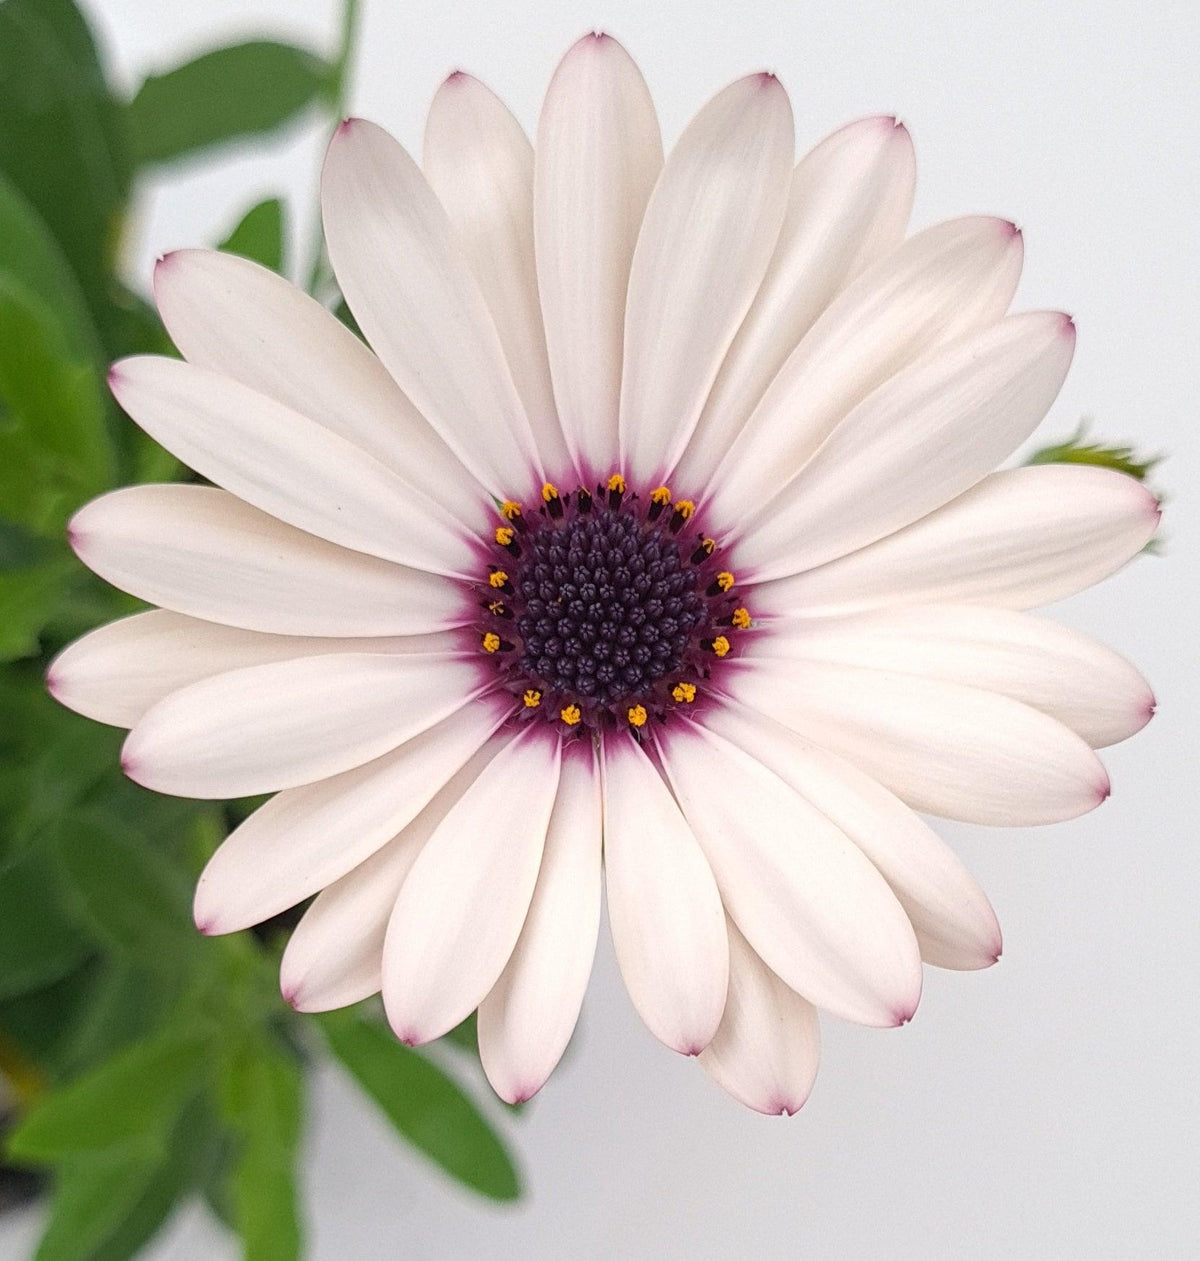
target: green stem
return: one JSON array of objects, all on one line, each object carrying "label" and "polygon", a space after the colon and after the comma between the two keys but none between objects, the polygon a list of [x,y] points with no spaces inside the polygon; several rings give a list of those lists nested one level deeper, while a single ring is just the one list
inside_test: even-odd
[{"label": "green stem", "polygon": [[334,64],[334,82],[333,103],[335,124],[341,122],[348,92],[350,65],[356,41],[360,12],[360,0],[344,0],[340,29],[338,51]]},{"label": "green stem", "polygon": [[[332,63],[328,98],[334,130],[343,121],[347,105],[351,65],[355,47],[360,15],[360,0],[343,0],[337,52]],[[328,275],[323,235],[318,222],[307,285],[308,293],[315,294]]]}]

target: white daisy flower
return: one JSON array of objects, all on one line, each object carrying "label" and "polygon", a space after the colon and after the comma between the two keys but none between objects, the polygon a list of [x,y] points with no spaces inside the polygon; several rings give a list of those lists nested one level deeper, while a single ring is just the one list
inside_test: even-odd
[{"label": "white daisy flower", "polygon": [[1101,580],[1142,549],[1158,524],[1158,503],[1137,481],[1105,469],[1066,465],[993,470],[1030,436],[1063,384],[1076,338],[1072,320],[1054,311],[1007,315],[1022,265],[1021,233],[999,218],[960,218],[904,238],[915,184],[911,139],[893,118],[870,118],[837,131],[794,167],[793,120],[784,88],[767,73],[737,81],[701,109],[664,162],[654,108],[636,65],[612,38],[590,35],[571,48],[550,83],[533,146],[499,100],[469,75],[453,74],[432,102],[422,169],[374,124],[347,121],[332,141],[323,176],[323,222],[335,275],[371,349],[290,283],[240,258],[189,250],[163,258],[154,281],[159,310],[184,359],[134,357],[113,367],[112,389],[135,422],[213,485],[135,486],[99,498],[73,518],[70,539],[87,566],[157,608],[94,631],[58,657],[49,684],[60,701],[98,720],[130,728],[122,766],[148,788],[202,799],[277,794],[226,839],[199,880],[195,920],[209,934],[244,929],[314,896],[282,959],[283,993],[302,1011],[334,1008],[380,992],[397,1036],[415,1045],[441,1036],[478,1008],[481,1060],[498,1094],[515,1102],[542,1087],[572,1034],[592,964],[604,885],[617,960],[646,1026],[753,1109],[794,1112],[817,1071],[817,1009],[869,1026],[901,1025],[918,1006],[922,964],[980,969],[999,957],[1001,932],[984,893],[917,812],[985,824],[1029,825],[1076,817],[1105,799],[1110,783],[1093,749],[1128,737],[1149,719],[1154,699],[1138,672],[1104,647],[1024,612]]}]

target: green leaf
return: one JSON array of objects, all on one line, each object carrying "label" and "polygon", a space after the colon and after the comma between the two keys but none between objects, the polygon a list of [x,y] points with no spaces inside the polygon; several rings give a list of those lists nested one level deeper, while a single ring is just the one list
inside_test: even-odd
[{"label": "green leaf", "polygon": [[1089,425],[1083,420],[1074,433],[1063,441],[1042,448],[1030,455],[1025,462],[1030,465],[1061,463],[1085,464],[1109,468],[1144,481],[1163,459],[1162,455],[1149,455],[1130,445],[1086,441]]},{"label": "green leaf", "polygon": [[144,1247],[166,1221],[187,1192],[203,1185],[221,1154],[221,1135],[204,1100],[196,1100],[186,1106],[171,1134],[168,1159],[158,1166],[152,1178],[144,1185],[142,1194],[116,1229],[85,1261],[127,1261],[141,1254]]},{"label": "green leaf", "polygon": [[477,1056],[478,1050],[477,1016],[473,1011],[467,1018],[444,1035],[444,1040],[458,1049]]},{"label": "green leaf", "polygon": [[0,1001],[0,1052],[6,1043],[16,1047],[22,1056],[34,1065],[39,1075],[55,1079],[62,1075],[72,1031],[89,998],[100,963],[94,957],[52,984],[5,1001]]},{"label": "green leaf", "polygon": [[[14,855],[35,842],[42,831],[74,807],[102,791],[126,791],[114,772],[123,733],[82,719],[61,707],[46,693],[41,668],[30,663],[8,667],[0,677],[0,836],[5,850]],[[153,798],[129,785],[133,797]]]},{"label": "green leaf", "polygon": [[136,158],[139,164],[162,162],[194,153],[214,145],[270,131],[290,120],[328,88],[329,66],[309,51],[273,41],[254,41],[214,50],[163,74],[146,78],[130,107]]},{"label": "green leaf", "polygon": [[128,831],[81,813],[66,815],[53,829],[53,837],[79,911],[77,918],[91,927],[99,944],[108,946],[150,970],[178,971],[195,964],[201,941],[193,929],[187,883],[158,849],[129,835]]},{"label": "green leaf", "polygon": [[64,907],[62,881],[50,863],[41,854],[33,853],[10,865],[0,876],[0,1001],[44,987],[65,976],[80,964],[91,950],[90,944],[78,931]]},{"label": "green leaf", "polygon": [[53,1062],[56,1077],[68,1079],[79,1076],[93,1065],[112,1057],[120,1050],[149,1036],[167,1019],[180,996],[180,986],[158,971],[149,971],[132,965],[119,956],[98,957],[88,969],[87,982],[73,1007],[58,1017],[63,1026],[64,1036],[56,1047]]},{"label": "green leaf", "polygon": [[142,1151],[162,1150],[167,1130],[186,1102],[204,1086],[210,1051],[209,1040],[200,1034],[169,1027],[156,1037],[125,1049],[88,1072],[45,1095],[26,1114],[9,1138],[9,1155],[18,1162],[45,1163],[123,1145],[137,1146]]},{"label": "green leaf", "polygon": [[284,244],[284,212],[282,200],[273,197],[260,203],[249,209],[230,234],[220,245],[220,249],[253,260],[276,272],[282,272]]},{"label": "green leaf", "polygon": [[188,1106],[175,1125],[165,1152],[153,1155],[135,1150],[72,1158],[58,1167],[49,1221],[34,1261],[130,1261],[160,1229],[184,1194],[207,1178],[220,1153],[220,1135],[209,1110],[199,1099]]},{"label": "green leaf", "polygon": [[0,277],[23,286],[57,314],[70,353],[81,360],[99,363],[102,357],[97,337],[83,294],[66,258],[51,233],[28,201],[0,170]]},{"label": "green leaf", "polygon": [[54,617],[65,596],[77,566],[68,558],[60,558],[49,563],[22,569],[0,570],[0,661],[9,661],[37,655],[40,650],[40,635],[44,628]]},{"label": "green leaf", "polygon": [[6,517],[36,532],[60,538],[68,515],[85,499],[111,486],[116,469],[105,421],[106,402],[96,367],[73,357],[53,311],[31,291],[10,278],[0,277],[0,466],[0,497]]},{"label": "green leaf", "polygon": [[52,557],[55,549],[45,540],[35,536],[22,527],[0,520],[0,570],[25,568],[35,566]]},{"label": "green leaf", "polygon": [[92,37],[73,0],[6,0],[0,7],[0,167],[40,215],[66,256],[87,299],[95,324],[103,330],[107,312],[109,278],[131,174],[127,112],[109,91]]},{"label": "green leaf", "polygon": [[152,1153],[135,1150],[104,1156],[65,1162],[57,1174],[48,1223],[33,1261],[79,1261],[90,1256],[133,1210],[163,1160]]},{"label": "green leaf", "polygon": [[319,1022],[333,1052],[406,1139],[456,1179],[484,1195],[500,1200],[512,1200],[520,1195],[519,1175],[503,1142],[464,1091],[428,1059],[397,1041],[387,1030],[357,1014],[340,1012],[321,1017]]},{"label": "green leaf", "polygon": [[243,1044],[228,1060],[223,1081],[223,1109],[228,1124],[242,1137],[232,1172],[232,1210],[237,1229],[243,1240],[245,1261],[292,1261],[300,1255],[301,1237],[295,1180],[295,1165],[303,1118],[303,1077],[299,1063],[263,1037]]},{"label": "green leaf", "polygon": [[152,354],[179,357],[153,304],[117,280],[113,286],[111,296],[114,325],[118,332],[121,354]]},{"label": "green leaf", "polygon": [[191,860],[191,829],[198,818],[213,811],[209,805],[149,792],[121,775],[116,768],[125,732],[87,720],[57,704],[46,690],[42,663],[17,662],[0,672],[0,863],[36,842],[68,814],[82,809],[100,824],[143,836],[174,861],[178,860],[190,878],[200,870]]}]

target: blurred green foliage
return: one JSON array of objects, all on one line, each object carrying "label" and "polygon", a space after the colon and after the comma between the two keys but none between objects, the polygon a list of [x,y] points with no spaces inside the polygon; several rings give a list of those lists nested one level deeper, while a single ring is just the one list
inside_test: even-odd
[{"label": "blurred green foliage", "polygon": [[268,41],[256,41],[217,49],[162,75],[147,77],[129,107],[134,156],[139,165],[173,160],[240,137],[260,135],[290,120],[329,88],[332,69],[318,57],[292,46]]},{"label": "blurred green foliage", "polygon": [[[37,1261],[116,1261],[136,1255],[186,1196],[199,1195],[241,1238],[249,1261],[287,1261],[302,1254],[303,1226],[296,1185],[309,1069],[321,1058],[338,1060],[404,1139],[450,1177],[486,1197],[503,1200],[519,1195],[519,1177],[505,1141],[462,1086],[431,1058],[394,1041],[373,1004],[316,1019],[292,1013],[279,996],[276,972],[284,927],[274,923],[229,937],[202,939],[190,921],[195,876],[248,803],[200,803],[155,796],[126,781],[116,769],[121,733],[70,714],[48,698],[42,679],[52,654],[83,631],[139,607],[86,572],[67,549],[63,527],[73,510],[96,494],[129,482],[185,478],[189,474],[122,416],[104,385],[106,364],[122,354],[173,351],[153,308],[119,278],[115,264],[130,206],[147,169],[269,132],[318,108],[336,119],[344,94],[356,6],[346,6],[340,49],[329,59],[289,45],[259,40],[219,49],[147,80],[130,101],[113,90],[89,29],[71,0],[3,0],[0,4],[0,1073],[13,1100],[4,1151],[9,1164],[48,1173],[48,1215]],[[231,231],[212,233],[220,245],[279,271],[289,242],[284,206],[273,198],[251,207]],[[447,1039],[474,1053],[473,1025]],[[17,1180],[0,1169],[0,1205]],[[328,277],[318,258],[313,279]]]}]

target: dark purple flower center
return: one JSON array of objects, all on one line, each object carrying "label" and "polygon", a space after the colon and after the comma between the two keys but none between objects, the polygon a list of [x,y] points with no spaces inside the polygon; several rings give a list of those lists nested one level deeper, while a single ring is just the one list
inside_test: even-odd
[{"label": "dark purple flower center", "polygon": [[695,528],[691,502],[672,501],[665,486],[644,499],[626,492],[623,479],[614,474],[606,486],[564,497],[552,486],[543,487],[540,511],[528,516],[517,502],[505,503],[494,543],[495,559],[480,590],[483,614],[479,641],[499,671],[503,685],[521,700],[524,718],[540,717],[581,730],[621,727],[640,731],[652,719],[663,720],[672,709],[694,703],[716,663],[731,652],[731,635],[749,625],[749,614],[739,607],[732,574],[722,571],[716,543]]}]

